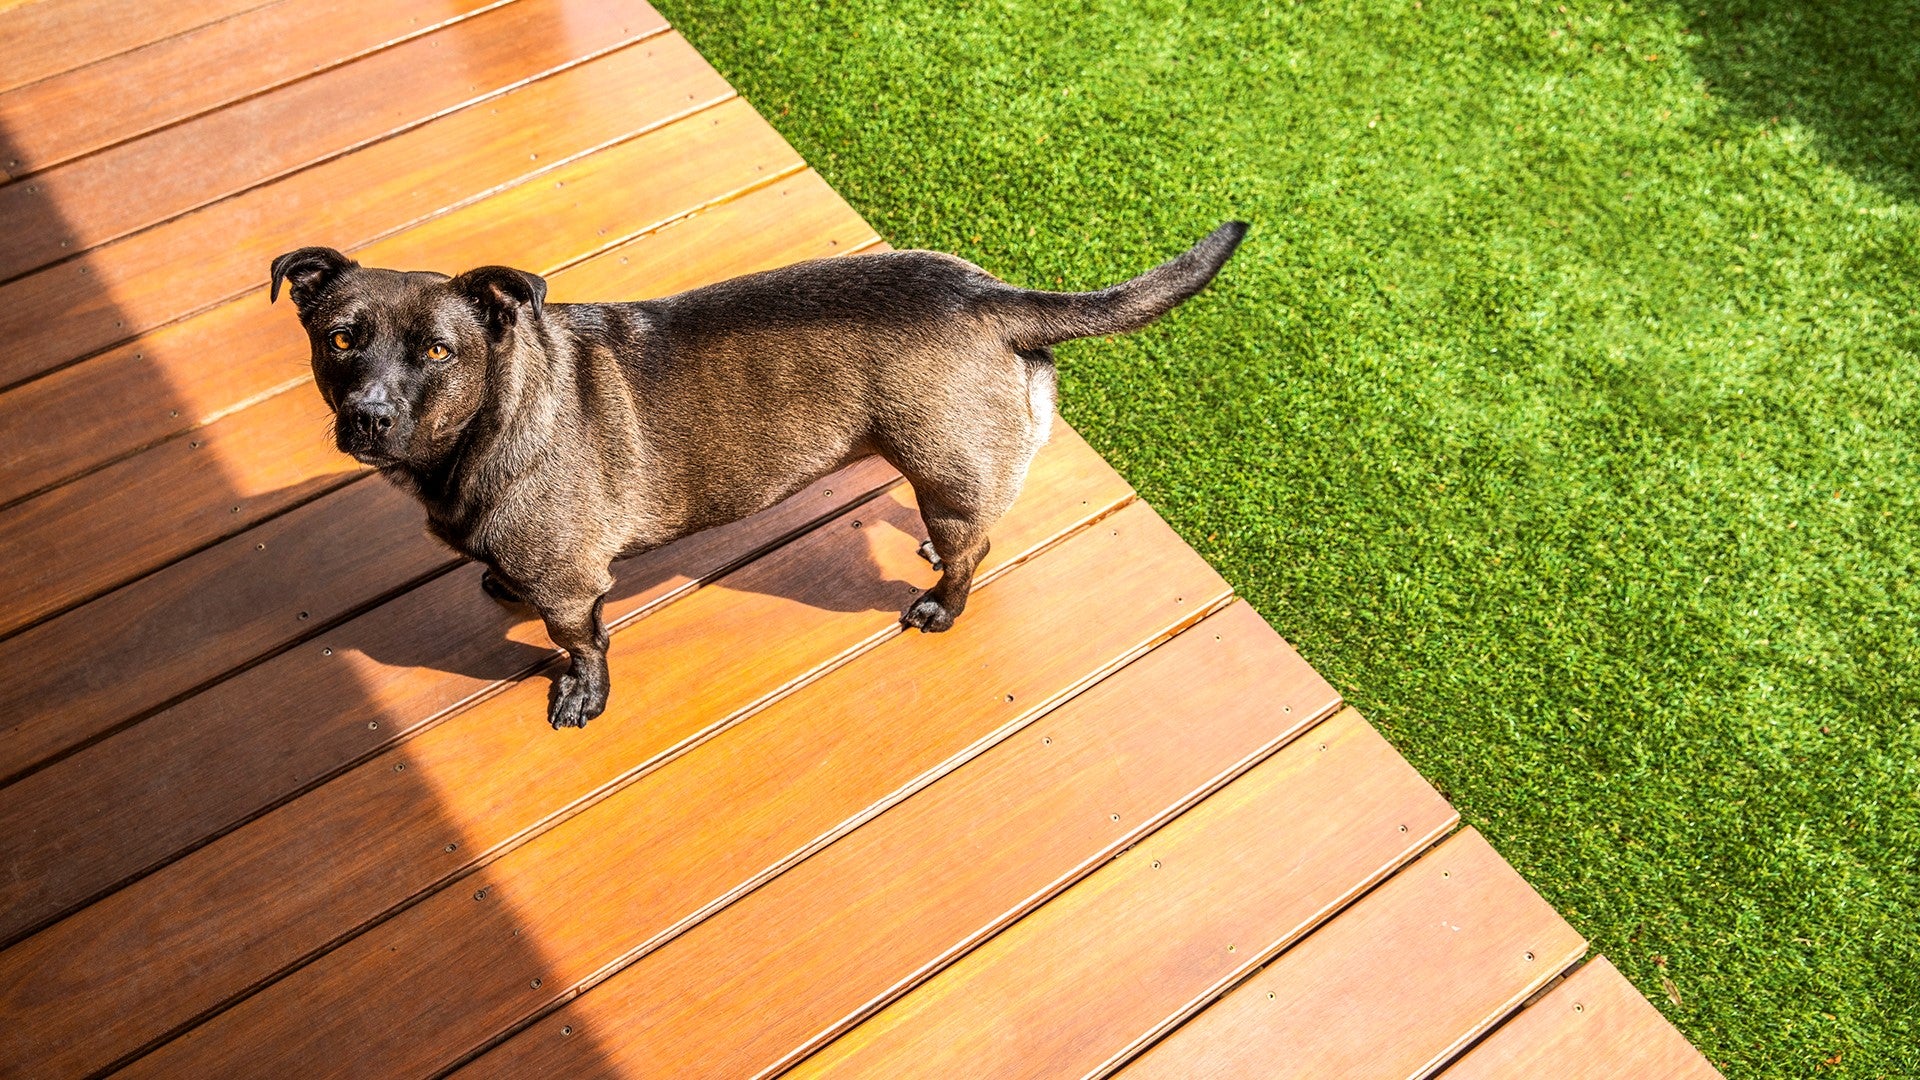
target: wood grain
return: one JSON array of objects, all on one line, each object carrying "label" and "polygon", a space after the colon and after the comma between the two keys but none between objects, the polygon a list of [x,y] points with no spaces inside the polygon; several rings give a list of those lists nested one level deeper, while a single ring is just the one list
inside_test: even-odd
[{"label": "wood grain", "polygon": [[[0,589],[20,586],[0,601],[0,634],[104,592],[360,474],[363,468],[331,447],[329,414],[316,393],[285,393],[217,420],[184,441],[176,439],[0,511]],[[682,200],[708,190],[721,197],[791,164],[791,151],[749,108],[733,102],[661,131],[643,147],[610,150],[607,175],[624,175],[616,166],[625,155],[668,155],[674,166],[658,169],[666,214],[687,208]],[[536,238],[539,222],[527,209],[544,205],[509,190],[492,209],[498,232],[476,226],[470,234],[441,234],[447,242],[473,243],[472,253],[518,236],[536,266],[552,260],[549,242]],[[657,204],[628,196],[628,213],[643,214]],[[304,339],[290,311],[283,313],[291,334]],[[131,543],[127,534],[134,521],[142,525]],[[178,484],[155,482],[178,476]]]},{"label": "wood grain", "polygon": [[0,128],[9,140],[8,174],[19,177],[207,111],[468,16],[500,0],[428,0],[403,6],[375,0],[339,0],[325,4],[284,3],[262,7],[0,94]]},{"label": "wood grain", "polygon": [[1604,957],[1596,956],[1539,1000],[1528,1006],[1440,1074],[1447,1080],[1515,1080],[1551,1075],[1558,1080],[1611,1080],[1622,1076],[1641,1080],[1718,1080],[1720,1074]]},{"label": "wood grain", "polygon": [[[2,780],[307,633],[447,563],[448,554],[422,535],[418,505],[396,493],[366,494],[360,481],[140,579],[0,643],[0,760]],[[630,295],[790,263],[852,245],[871,231],[811,173],[752,193],[699,219],[701,227],[635,241],[599,260],[558,272],[552,283],[565,296],[575,274],[593,267],[591,285]],[[132,461],[113,472],[118,487],[98,489],[103,516],[150,494]],[[714,188],[749,179],[698,153],[681,159],[684,170],[700,172]],[[193,511],[194,494],[171,489],[161,505],[136,507],[156,520]],[[323,446],[282,460],[282,465],[314,464],[331,474],[347,463]],[[681,184],[675,169],[661,169],[660,199],[697,199],[705,192]],[[308,397],[312,423],[302,425],[318,443],[326,421],[311,387],[291,391]],[[117,534],[123,526],[113,517],[69,523],[72,532]],[[199,493],[210,525],[228,525],[220,514],[224,488]],[[250,429],[247,412],[218,424],[219,431]],[[643,219],[656,206],[653,198],[628,199]],[[240,526],[249,516],[226,504],[226,516]],[[223,436],[228,446],[247,446],[252,435]],[[779,211],[787,215],[778,226],[766,220]],[[32,502],[14,512],[31,516]]]},{"label": "wood grain", "polygon": [[[350,1075],[345,1051],[377,1060],[396,1075],[426,1075],[453,1063],[568,991],[783,870],[1163,638],[1225,598],[1226,585],[1142,503],[1135,503],[1025,564],[970,605],[967,619],[944,636],[903,636],[833,672],[491,864],[480,876],[489,896],[478,906],[464,888],[438,893],[134,1065],[128,1076],[217,1076]],[[528,967],[511,930],[538,944],[540,967]],[[439,1007],[451,994],[463,1001],[456,1016]],[[1097,574],[1101,588],[1082,588]]]},{"label": "wood grain", "polygon": [[[732,91],[683,40],[668,32],[341,156],[0,286],[0,332],[13,346],[0,356],[0,385],[10,385],[265,284],[271,258],[294,247],[316,244],[349,250],[486,194],[730,98]],[[742,103],[714,110],[708,118],[755,135],[766,125]],[[782,162],[794,160],[781,143]]]},{"label": "wood grain", "polygon": [[[582,739],[545,727],[546,680],[523,681],[415,734],[411,739],[0,953],[0,1040],[0,1060],[44,1062],[53,1074],[96,1070],[272,977],[493,853],[506,849],[846,659],[898,633],[897,611],[935,576],[916,553],[921,523],[905,492],[895,489],[614,634],[609,656],[614,688],[609,710]],[[987,570],[996,574],[1128,498],[1126,486],[1082,444],[1059,438],[1038,459],[1022,500],[996,530]],[[60,987],[86,985],[92,1008],[74,1011]],[[368,724],[418,724],[418,717],[396,716]]]},{"label": "wood grain", "polygon": [[1252,969],[1429,844],[1457,819],[1449,806],[1355,713],[1347,709],[874,1016],[799,1065],[793,1075],[1032,1077],[1082,1076],[1100,1068]]},{"label": "wood grain", "polygon": [[503,92],[513,86],[666,29],[665,21],[640,0],[520,0],[262,94],[50,169],[21,183],[0,186],[0,230],[9,240],[0,251],[0,280],[12,278],[281,175]]},{"label": "wood grain", "polygon": [[[1161,825],[1337,707],[1338,695],[1246,605],[1234,603],[989,749],[978,758],[640,960],[458,1073],[462,1078],[656,1073],[688,1078],[757,1076],[821,1043]],[[1301,804],[1289,812],[1307,816],[1319,808]]]},{"label": "wood grain", "polygon": [[266,4],[272,0],[179,0],[158,4],[125,4],[107,0],[32,0],[0,6],[0,92],[89,64]]},{"label": "wood grain", "polygon": [[[308,382],[308,344],[291,312],[248,295],[0,395],[0,504],[20,498],[166,438],[212,421],[245,404]],[[808,170],[712,206],[659,232],[642,235],[569,269],[527,260],[523,237],[500,237],[500,247],[486,252],[463,244],[459,232],[433,234],[434,245],[410,229],[357,253],[369,263],[459,270],[479,263],[508,261],[548,275],[553,300],[633,299],[662,295],[737,274],[768,268],[763,252],[790,252],[792,261],[859,249],[875,240],[872,230],[815,174]],[[724,163],[700,160],[681,170],[657,165],[628,191],[633,211],[620,236],[641,220],[668,219],[670,196],[682,193],[681,212],[721,198],[712,182],[730,177]],[[565,189],[534,183],[557,199],[549,214],[531,221],[549,244],[566,237],[581,237],[566,258],[571,261],[606,244],[599,225],[582,229],[565,211]],[[491,213],[489,199],[454,213],[475,220]],[[601,155],[593,155],[558,172],[597,170]],[[677,177],[690,173],[697,185],[680,190]]]},{"label": "wood grain", "polygon": [[[405,737],[431,719],[496,692],[555,656],[538,621],[489,599],[479,589],[477,567],[469,567],[428,583],[149,719],[0,791],[0,941],[11,940],[287,800]],[[875,458],[831,475],[763,513],[619,563],[604,617],[616,629],[897,482],[897,474]]]},{"label": "wood grain", "polygon": [[203,428],[190,438],[175,440],[87,475],[74,482],[0,511],[0,634],[6,634],[95,597],[270,516],[337,487],[367,470],[331,446],[328,410],[316,394],[286,394]]},{"label": "wood grain", "polygon": [[1128,1080],[1205,1076],[1316,1077],[1330,1076],[1418,1077],[1427,1075],[1583,955],[1586,943],[1470,828],[1440,845],[1164,1040],[1121,1073]]},{"label": "wood grain", "polygon": [[12,777],[43,760],[318,628],[380,595],[453,564],[455,553],[425,535],[419,504],[380,479],[370,476],[46,622],[0,643],[0,780]]}]

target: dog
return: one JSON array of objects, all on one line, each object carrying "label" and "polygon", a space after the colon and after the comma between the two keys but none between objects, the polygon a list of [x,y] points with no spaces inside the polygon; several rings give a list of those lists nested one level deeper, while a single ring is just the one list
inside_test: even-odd
[{"label": "dog", "polygon": [[911,484],[929,536],[921,550],[942,576],[903,611],[901,623],[925,632],[944,632],[962,614],[992,526],[1012,504],[1049,429],[1056,402],[1055,343],[1141,329],[1203,289],[1235,251],[1248,226],[1229,221],[1183,254],[1134,279],[1096,292],[1058,293],[1016,288],[952,254],[908,251],[814,260],[643,302],[548,304],[542,277],[500,265],[454,275],[364,267],[330,247],[303,247],[272,260],[269,301],[277,301],[283,283],[311,340],[314,382],[333,413],[336,446],[420,499],[431,535],[486,565],[481,586],[500,602],[531,604],[570,663],[551,687],[548,719],[554,728],[581,727],[604,711],[609,692],[603,601],[613,584],[610,563],[760,511],[855,459],[879,454]]}]

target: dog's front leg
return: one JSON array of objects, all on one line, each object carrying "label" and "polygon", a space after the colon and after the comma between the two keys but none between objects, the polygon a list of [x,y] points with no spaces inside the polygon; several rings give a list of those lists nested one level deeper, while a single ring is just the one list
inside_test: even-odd
[{"label": "dog's front leg", "polygon": [[556,729],[571,727],[582,728],[605,710],[609,692],[609,676],[606,657],[609,637],[601,617],[606,591],[596,593],[584,591],[557,596],[541,595],[530,597],[541,615],[553,643],[567,651],[571,664],[555,681],[550,692],[549,722]]}]

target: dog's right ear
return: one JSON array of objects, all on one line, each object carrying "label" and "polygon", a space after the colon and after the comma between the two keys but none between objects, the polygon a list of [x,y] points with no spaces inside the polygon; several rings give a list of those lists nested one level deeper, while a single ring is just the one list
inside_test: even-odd
[{"label": "dog's right ear", "polygon": [[283,280],[288,286],[289,295],[298,308],[305,309],[333,278],[347,269],[356,268],[359,264],[335,249],[323,247],[305,247],[281,255],[273,260],[271,267],[270,302],[276,302]]}]

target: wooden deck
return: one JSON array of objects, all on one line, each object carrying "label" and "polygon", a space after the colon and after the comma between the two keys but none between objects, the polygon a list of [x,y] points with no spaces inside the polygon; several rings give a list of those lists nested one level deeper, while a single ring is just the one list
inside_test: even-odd
[{"label": "wooden deck", "polygon": [[29,1],[0,9],[0,767],[0,1076],[150,1076],[922,1076],[1707,1077],[1714,1071],[1352,710],[1064,424],[1002,526],[966,617],[947,635],[900,634],[895,614],[930,579],[911,493],[880,463],[858,464],[760,516],[622,564],[611,602],[613,704],[583,733],[548,730],[546,637],[481,594],[477,570],[423,537],[418,507],[331,447],[293,312],[265,302],[268,258],[298,245],[333,244],[372,264],[452,270],[502,261],[548,274],[556,300],[654,296],[761,267],[876,248],[880,238],[641,0]]}]

